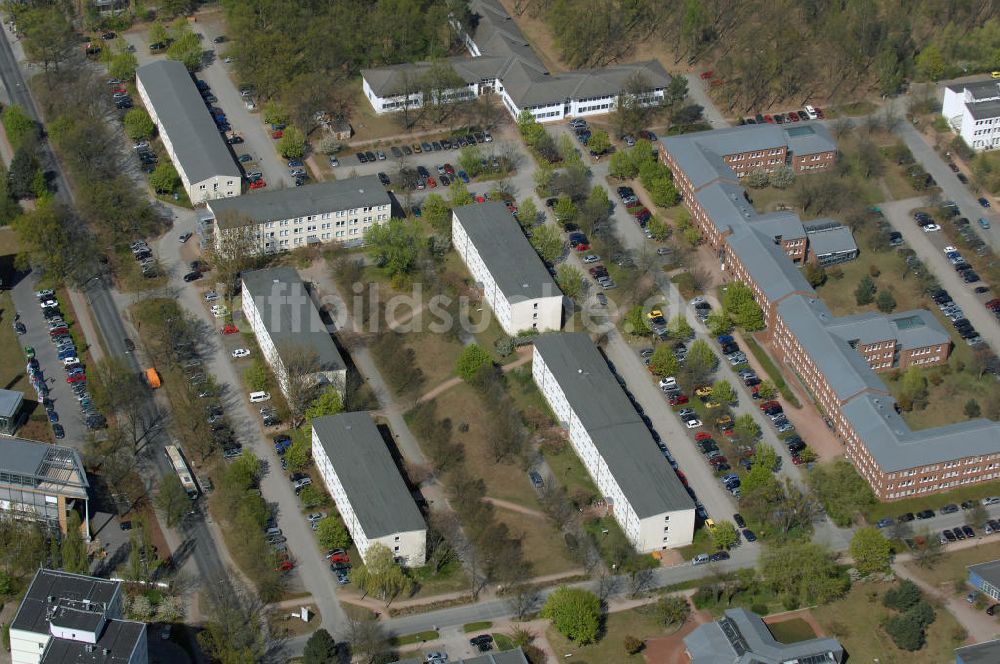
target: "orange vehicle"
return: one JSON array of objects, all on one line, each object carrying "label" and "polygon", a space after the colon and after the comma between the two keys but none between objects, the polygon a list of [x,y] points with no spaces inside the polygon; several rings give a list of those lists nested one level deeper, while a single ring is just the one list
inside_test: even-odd
[{"label": "orange vehicle", "polygon": [[148,383],[153,390],[161,386],[161,382],[158,374],[154,368],[147,368],[145,372],[145,376]]}]

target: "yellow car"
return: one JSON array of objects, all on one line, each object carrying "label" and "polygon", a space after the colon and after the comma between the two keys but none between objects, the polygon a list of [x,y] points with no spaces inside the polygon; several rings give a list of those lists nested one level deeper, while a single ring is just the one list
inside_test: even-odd
[{"label": "yellow car", "polygon": [[703,402],[706,408],[713,409],[718,407],[722,404],[714,400],[710,399]]},{"label": "yellow car", "polygon": [[704,523],[706,527],[709,531],[713,531],[716,527],[715,523],[714,522],[711,518],[707,518]]},{"label": "yellow car", "polygon": [[994,79],[1000,79],[1000,71],[995,71],[991,72],[991,77]]},{"label": "yellow car", "polygon": [[712,387],[707,385],[696,388],[695,393],[698,396],[709,396],[712,392]]},{"label": "yellow car", "polygon": [[651,320],[658,318],[662,318],[663,316],[661,310],[657,309],[652,309],[646,316]]}]

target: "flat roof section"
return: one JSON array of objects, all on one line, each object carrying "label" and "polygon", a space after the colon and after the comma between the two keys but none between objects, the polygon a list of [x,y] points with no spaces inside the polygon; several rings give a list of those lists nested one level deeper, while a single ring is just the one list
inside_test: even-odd
[{"label": "flat roof section", "polygon": [[72,448],[11,437],[0,437],[0,485],[13,485],[38,489],[42,487],[69,497],[86,498],[89,484],[79,453]]},{"label": "flat roof section", "polygon": [[650,433],[608,367],[607,363],[586,333],[541,334],[533,343],[604,460],[610,472],[640,518],[644,518],[665,512],[695,508],[692,499],[659,450]]},{"label": "flat roof section", "polygon": [[337,473],[359,522],[368,538],[377,538],[397,533],[425,530],[427,526],[386,445],[370,414],[366,412],[352,412],[312,419],[313,430]]}]

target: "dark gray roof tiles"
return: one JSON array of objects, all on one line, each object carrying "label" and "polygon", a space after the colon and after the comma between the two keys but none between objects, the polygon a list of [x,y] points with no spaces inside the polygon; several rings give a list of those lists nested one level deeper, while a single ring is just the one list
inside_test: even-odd
[{"label": "dark gray roof tiles", "polygon": [[321,182],[293,188],[268,190],[254,195],[210,200],[207,205],[215,216],[219,228],[228,228],[248,220],[263,222],[303,217],[340,210],[390,205],[390,197],[376,175],[368,175],[340,180]]},{"label": "dark gray roof tiles", "polygon": [[789,151],[795,156],[799,156],[831,152],[835,152],[837,148],[836,143],[826,126],[815,122],[811,122],[803,124],[782,125]]},{"label": "dark gray roof tiles", "polygon": [[192,184],[217,176],[226,176],[240,179],[242,175],[185,66],[181,62],[170,60],[160,60],[137,68],[136,75],[147,93],[162,126],[168,136],[177,158]]},{"label": "dark gray roof tiles", "polygon": [[816,256],[823,256],[837,253],[852,252],[857,252],[858,248],[850,228],[843,225],[829,226],[824,224],[823,227],[806,223],[804,227],[808,236],[810,248]]},{"label": "dark gray roof tiles", "polygon": [[11,390],[0,389],[0,417],[10,417],[14,416],[21,405],[23,401],[23,393]]},{"label": "dark gray roof tiles", "polygon": [[785,240],[802,239],[806,237],[806,232],[797,214],[789,211],[778,211],[757,215],[750,219],[753,229],[770,238],[778,238]]},{"label": "dark gray roof tiles", "polygon": [[988,583],[996,587],[1000,588],[1000,560],[994,560],[986,562],[967,566],[970,573],[974,573]]},{"label": "dark gray roof tiles", "polygon": [[985,101],[967,105],[967,109],[974,120],[982,120],[1000,117],[1000,100],[993,100]]},{"label": "dark gray roof tiles", "polygon": [[1000,639],[979,643],[959,648],[955,650],[956,664],[997,664],[1000,660]]},{"label": "dark gray roof tiles", "polygon": [[604,460],[608,468],[640,519],[671,511],[693,509],[694,505],[689,495],[658,449],[650,433],[611,372],[606,362],[586,333],[559,333],[541,335],[535,339],[534,345]]},{"label": "dark gray roof tiles", "polygon": [[841,663],[843,656],[843,648],[835,638],[821,637],[790,644],[777,642],[759,615],[742,609],[727,609],[723,617],[714,622],[701,625],[683,639],[692,664],[785,664],[791,662],[802,662],[811,656],[824,656],[829,653],[834,659],[815,660],[817,664],[821,661]]},{"label": "dark gray roof tiles", "polygon": [[252,299],[261,319],[279,355],[287,361],[289,353],[297,352],[301,349],[315,354],[320,371],[341,371],[346,369],[346,365],[297,271],[288,265],[274,268],[246,272],[242,276],[244,287],[243,297]]},{"label": "dark gray roof tiles", "polygon": [[425,530],[427,526],[388,449],[375,423],[368,412],[352,412],[312,419],[312,427],[334,468],[366,536],[371,539],[398,533]]},{"label": "dark gray roof tiles", "polygon": [[562,295],[561,291],[530,244],[510,211],[501,202],[487,202],[456,207],[453,211],[505,298],[512,303],[529,299]]},{"label": "dark gray roof tiles", "polygon": [[756,231],[751,227],[737,228],[735,233],[727,238],[729,248],[746,268],[755,283],[759,285],[770,302],[774,302],[795,293],[813,295],[814,291],[799,269],[788,257],[786,252],[772,239]]}]

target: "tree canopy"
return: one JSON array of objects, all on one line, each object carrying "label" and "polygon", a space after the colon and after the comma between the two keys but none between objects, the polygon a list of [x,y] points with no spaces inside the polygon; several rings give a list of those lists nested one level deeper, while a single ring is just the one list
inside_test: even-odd
[{"label": "tree canopy", "polygon": [[594,642],[598,637],[601,613],[601,601],[595,594],[585,590],[563,586],[554,591],[548,598],[541,612],[541,616],[552,621],[554,627],[564,636],[582,645]]}]

